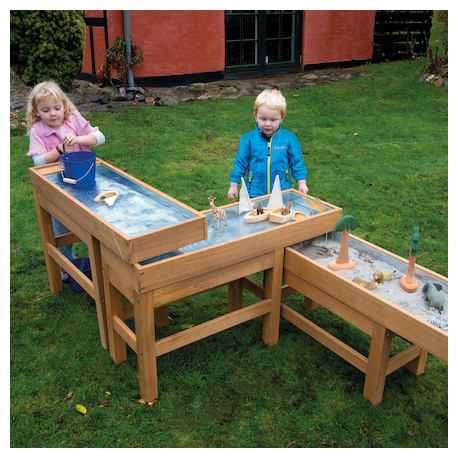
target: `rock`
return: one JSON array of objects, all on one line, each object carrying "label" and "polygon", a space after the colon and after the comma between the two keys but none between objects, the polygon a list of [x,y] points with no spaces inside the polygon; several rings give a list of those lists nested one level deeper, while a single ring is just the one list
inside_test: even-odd
[{"label": "rock", "polygon": [[420,82],[424,82],[426,79],[428,75],[426,73],[422,75],[421,76],[419,79]]},{"label": "rock", "polygon": [[202,83],[194,83],[190,85],[186,88],[191,92],[203,92],[205,88],[205,85]]},{"label": "rock", "polygon": [[135,96],[135,100],[139,102],[145,102],[146,97],[142,94],[141,93],[137,93]]},{"label": "rock", "polygon": [[256,83],[254,86],[255,89],[263,90],[268,89],[273,89],[273,86],[269,85],[270,84],[260,83]]},{"label": "rock", "polygon": [[238,89],[234,87],[230,86],[229,86],[227,87],[226,87],[221,90],[221,94],[226,95],[230,95],[234,94],[238,92]]},{"label": "rock", "polygon": [[301,75],[301,79],[314,79],[318,78],[318,76],[312,73],[308,73],[310,74],[306,74],[302,76]]},{"label": "rock", "polygon": [[433,84],[436,86],[440,86],[444,84],[444,82],[443,78],[438,78],[437,80],[433,81]]},{"label": "rock", "polygon": [[156,100],[156,105],[161,106],[172,106],[178,103],[179,103],[178,100],[170,96],[166,96],[157,101]]}]

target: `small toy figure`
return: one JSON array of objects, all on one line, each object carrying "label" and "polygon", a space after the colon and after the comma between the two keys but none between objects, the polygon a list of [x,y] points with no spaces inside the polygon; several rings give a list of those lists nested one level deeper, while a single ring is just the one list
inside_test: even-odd
[{"label": "small toy figure", "polygon": [[264,213],[264,210],[261,203],[259,203],[257,207],[257,213],[255,214],[259,215]]},{"label": "small toy figure", "polygon": [[325,212],[326,208],[324,204],[322,203],[320,199],[311,197],[311,198],[310,202],[308,199],[308,195],[305,195],[304,198],[306,204],[310,206],[310,211],[312,216],[315,212],[318,213]]},{"label": "small toy figure", "polygon": [[292,203],[291,201],[287,201],[287,204],[285,208],[283,208],[282,214],[284,215],[288,215],[290,212],[290,210]]},{"label": "small toy figure", "polygon": [[221,218],[224,218],[227,226],[227,222],[226,211],[223,209],[216,207],[214,204],[215,197],[211,196],[208,197],[211,206],[214,225],[215,226],[216,224],[216,231],[219,227],[219,226]]},{"label": "small toy figure", "polygon": [[350,260],[348,254],[348,230],[352,230],[360,226],[360,224],[356,218],[350,215],[346,215],[338,220],[334,228],[334,232],[342,232],[342,236],[341,245],[338,257],[335,261],[331,261],[328,265],[329,269],[334,271],[343,270],[352,270],[355,266],[355,262]]},{"label": "small toy figure", "polygon": [[439,310],[439,313],[444,310],[444,300],[445,302],[444,296],[440,292],[442,289],[442,285],[435,283],[427,282],[424,286],[422,290],[425,300],[429,301],[430,305],[431,306]]},{"label": "small toy figure", "polygon": [[364,280],[360,278],[356,278],[352,281],[363,287],[369,290],[373,288],[378,288],[379,286],[380,285],[376,282],[367,282]]},{"label": "small toy figure", "polygon": [[416,257],[419,245],[419,228],[415,226],[413,228],[411,240],[411,248],[410,252],[409,259],[408,271],[406,276],[401,277],[400,281],[400,285],[403,290],[410,293],[417,291],[418,287],[418,282],[413,276],[414,269],[415,265]]},{"label": "small toy figure", "polygon": [[389,272],[381,273],[383,272],[377,271],[373,274],[373,276],[375,281],[383,284],[386,279],[391,277],[391,273]]}]

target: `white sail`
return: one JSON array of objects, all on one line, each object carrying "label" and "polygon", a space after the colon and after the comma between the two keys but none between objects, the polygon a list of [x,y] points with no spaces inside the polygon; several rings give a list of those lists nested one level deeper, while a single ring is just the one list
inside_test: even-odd
[{"label": "white sail", "polygon": [[253,204],[250,199],[245,182],[243,177],[242,176],[241,181],[242,185],[240,190],[239,203],[239,215],[240,213],[245,212],[253,210]]},{"label": "white sail", "polygon": [[272,211],[284,207],[283,200],[283,196],[281,191],[280,180],[278,174],[275,179],[274,185],[272,191],[271,196],[268,203],[266,208],[268,211]]}]

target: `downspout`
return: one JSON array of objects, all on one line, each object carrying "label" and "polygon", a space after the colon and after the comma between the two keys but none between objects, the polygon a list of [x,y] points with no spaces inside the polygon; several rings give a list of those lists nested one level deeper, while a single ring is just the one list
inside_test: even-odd
[{"label": "downspout", "polygon": [[130,14],[129,10],[123,10],[124,20],[124,30],[126,45],[126,59],[129,66],[127,74],[127,82],[128,90],[134,90],[136,89],[133,77],[133,73],[132,69],[130,65],[132,58],[131,41],[130,18]]}]

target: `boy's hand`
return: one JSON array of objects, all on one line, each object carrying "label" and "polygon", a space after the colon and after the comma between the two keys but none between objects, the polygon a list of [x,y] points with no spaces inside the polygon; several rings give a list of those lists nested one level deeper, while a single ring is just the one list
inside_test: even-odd
[{"label": "boy's hand", "polygon": [[300,180],[296,183],[298,183],[298,188],[299,192],[306,194],[308,193],[308,188],[306,184],[306,180]]},{"label": "boy's hand", "polygon": [[233,199],[237,198],[238,194],[238,184],[232,181],[229,189],[228,192],[228,198],[232,200]]}]

